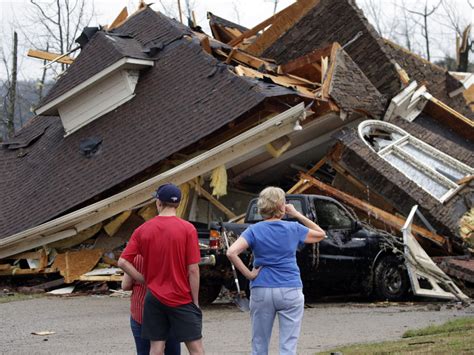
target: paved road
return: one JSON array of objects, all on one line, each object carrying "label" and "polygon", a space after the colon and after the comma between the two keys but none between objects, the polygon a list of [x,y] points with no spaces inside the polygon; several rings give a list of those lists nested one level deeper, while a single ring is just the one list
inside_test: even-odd
[{"label": "paved road", "polygon": [[[0,304],[0,353],[5,354],[133,354],[134,346],[128,324],[129,299],[104,296],[83,296],[66,298],[50,297]],[[454,307],[449,309],[443,304],[440,311],[428,310],[428,304],[406,304],[383,307],[379,304],[361,303],[318,303],[305,310],[304,322],[299,344],[299,354],[310,354],[336,346],[355,343],[398,339],[406,330],[443,322],[451,318],[469,315],[474,316],[473,306],[459,310]],[[204,341],[207,354],[248,354],[250,347],[250,325],[248,313],[241,313],[231,304],[215,304],[204,309]],[[276,326],[272,342],[272,354],[278,354],[278,331]],[[34,331],[55,331],[57,333],[46,337],[30,334]]]}]

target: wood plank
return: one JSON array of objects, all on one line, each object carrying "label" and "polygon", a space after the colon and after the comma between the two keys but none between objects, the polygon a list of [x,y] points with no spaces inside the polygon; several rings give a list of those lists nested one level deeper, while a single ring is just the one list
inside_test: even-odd
[{"label": "wood plank", "polygon": [[283,76],[279,76],[268,74],[264,74],[256,70],[239,65],[234,68],[236,72],[239,76],[243,76],[262,79],[265,77],[270,79],[274,82],[280,85],[287,87],[296,89],[301,96],[307,97],[313,99],[315,98],[315,93],[306,87],[306,83],[296,79]]},{"label": "wood plank", "polygon": [[234,47],[240,43],[245,39],[250,37],[253,36],[266,27],[270,25],[279,14],[280,13],[277,13],[254,27],[245,32],[241,35],[228,43],[229,45]]},{"label": "wood plank", "polygon": [[10,264],[0,264],[0,271],[9,270],[13,268],[14,267]]},{"label": "wood plank", "polygon": [[26,275],[34,275],[43,274],[56,273],[57,271],[56,269],[50,268],[42,269],[44,270],[38,269],[23,269],[17,268],[13,268],[8,270],[0,270],[0,276],[5,276]]},{"label": "wood plank", "polygon": [[227,64],[230,63],[230,59],[243,63],[255,69],[259,69],[263,66],[266,70],[270,71],[274,71],[274,65],[260,58],[251,55],[235,48],[233,48],[226,61]]},{"label": "wood plank", "polygon": [[[352,207],[368,213],[373,218],[384,222],[385,224],[398,230],[402,228],[405,222],[405,219],[394,215],[380,209],[366,202],[356,198],[320,181],[309,175],[304,173],[299,173],[300,178],[306,180],[308,184],[313,186],[324,193],[331,196]],[[435,234],[419,226],[413,225],[412,228],[412,232],[430,240],[435,243],[446,248],[447,247],[445,238],[437,234]]]},{"label": "wood plank", "polygon": [[111,25],[107,27],[108,32],[109,31],[120,26],[121,24],[127,20],[128,16],[128,14],[127,7],[125,6],[114,20]]},{"label": "wood plank", "polygon": [[331,54],[329,58],[329,67],[326,74],[322,78],[323,82],[322,83],[322,91],[321,91],[323,100],[324,99],[329,99],[329,91],[331,86],[332,76],[334,72],[336,64],[336,59],[338,51],[341,50],[339,45],[336,43],[334,43],[331,50]]},{"label": "wood plank", "polygon": [[[44,60],[52,61],[59,57],[61,57],[62,54],[53,53],[39,50],[29,49],[27,55],[27,56]],[[66,55],[56,61],[56,62],[69,65],[73,63],[74,59],[71,57]]]},{"label": "wood plank", "polygon": [[334,44],[331,45],[321,48],[315,50],[303,56],[297,58],[285,64],[279,66],[279,70],[283,73],[291,73],[309,64],[314,66],[321,71],[321,62],[323,57],[327,57],[331,55],[332,49]]},{"label": "wood plank", "polygon": [[90,276],[82,275],[78,277],[79,282],[80,281],[84,281],[99,282],[121,282],[123,277],[123,275],[110,275],[94,276]]},{"label": "wood plank", "polygon": [[332,168],[338,172],[341,176],[354,186],[366,196],[370,196],[370,199],[381,208],[386,211],[393,213],[395,210],[394,206],[390,203],[384,198],[376,192],[368,189],[368,187],[352,175],[349,172],[336,162],[332,161],[331,164]]},{"label": "wood plank", "polygon": [[312,8],[318,5],[319,0],[299,0],[277,13],[272,21],[271,26],[263,31],[257,38],[254,43],[250,44],[246,49],[249,53],[259,56],[296,23]]},{"label": "wood plank", "polygon": [[[327,162],[328,158],[329,157],[325,156],[321,159],[309,170],[307,172],[308,175],[313,175]],[[306,183],[303,179],[300,179],[297,183],[286,192],[288,194],[299,193],[295,191],[299,191]]]},{"label": "wood plank", "polygon": [[203,188],[197,183],[193,181],[190,181],[190,183],[195,189],[198,193],[204,197],[215,206],[225,214],[229,219],[237,217],[236,216],[236,214],[230,210],[213,196],[207,191]]}]

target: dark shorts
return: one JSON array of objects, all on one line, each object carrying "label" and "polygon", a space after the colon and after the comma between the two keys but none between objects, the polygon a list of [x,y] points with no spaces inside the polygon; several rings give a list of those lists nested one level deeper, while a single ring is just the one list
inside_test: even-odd
[{"label": "dark shorts", "polygon": [[187,342],[197,340],[202,338],[202,311],[193,303],[188,304],[176,307],[171,307],[162,303],[149,291],[147,291],[144,304],[144,308],[142,328],[142,338],[154,341],[162,341],[167,340],[171,330],[178,342]]}]

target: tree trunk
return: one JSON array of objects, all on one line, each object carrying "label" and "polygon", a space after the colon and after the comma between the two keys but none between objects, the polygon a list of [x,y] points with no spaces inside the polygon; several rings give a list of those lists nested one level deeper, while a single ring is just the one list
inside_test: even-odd
[{"label": "tree trunk", "polygon": [[10,83],[11,83],[9,90],[8,108],[7,113],[7,134],[9,138],[13,137],[15,130],[14,126],[15,110],[16,93],[17,75],[17,57],[18,39],[17,32],[14,32],[13,37],[13,50],[12,67]]}]

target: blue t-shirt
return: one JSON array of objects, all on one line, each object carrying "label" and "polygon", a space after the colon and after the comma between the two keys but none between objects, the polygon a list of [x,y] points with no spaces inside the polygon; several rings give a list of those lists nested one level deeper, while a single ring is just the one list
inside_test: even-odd
[{"label": "blue t-shirt", "polygon": [[262,266],[257,278],[251,281],[251,287],[268,287],[272,288],[281,287],[302,287],[300,271],[296,261],[296,251],[299,245],[304,242],[309,230],[308,228],[296,222],[280,221],[263,221],[250,226],[241,235],[247,242],[252,250],[254,255],[254,267]]}]

